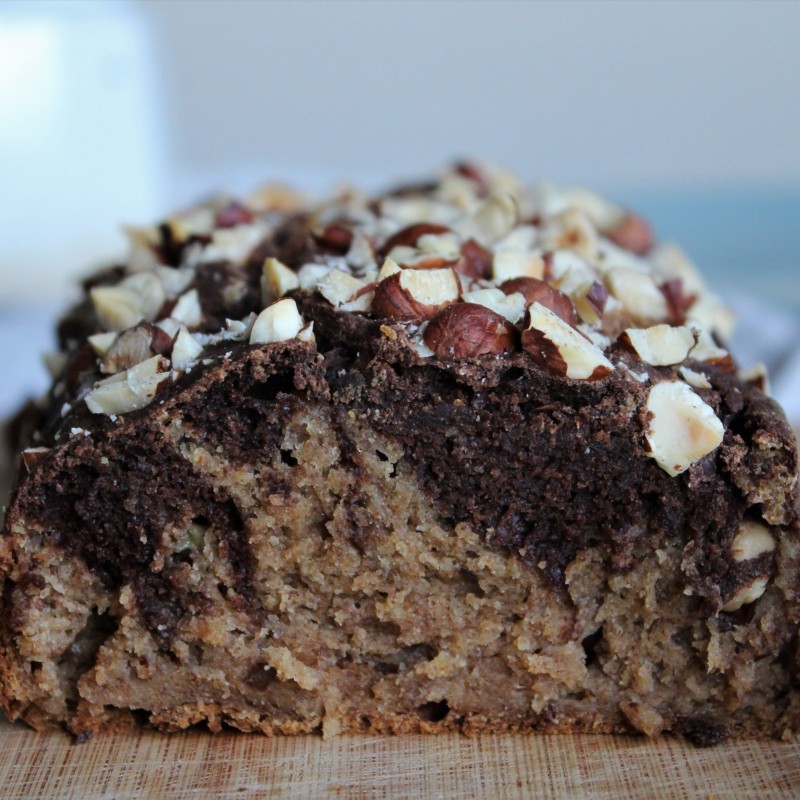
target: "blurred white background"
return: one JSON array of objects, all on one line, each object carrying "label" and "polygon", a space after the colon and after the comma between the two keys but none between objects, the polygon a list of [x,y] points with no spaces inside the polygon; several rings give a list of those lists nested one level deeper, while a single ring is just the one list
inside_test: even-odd
[{"label": "blurred white background", "polygon": [[[65,286],[79,272],[123,252],[122,223],[145,222],[217,188],[245,189],[272,177],[321,191],[345,179],[380,188],[398,177],[423,176],[454,157],[475,155],[501,163],[526,177],[590,185],[636,207],[649,216],[660,234],[679,240],[725,293],[760,296],[770,316],[789,311],[777,341],[774,326],[762,333],[774,361],[790,359],[793,342],[783,343],[800,303],[800,46],[800,2],[603,2],[423,2],[374,0],[354,2],[216,2],[173,0],[0,2],[0,319],[31,330],[5,360],[23,371],[32,351],[50,340],[46,314],[65,301]],[[46,309],[43,323],[30,309]]]},{"label": "blurred white background", "polygon": [[793,101],[800,72],[800,8],[796,3],[682,2],[375,2],[219,3],[139,0],[135,6],[152,26],[159,74],[162,78],[171,163],[191,173],[200,166],[217,173],[263,161],[282,170],[320,168],[334,177],[408,175],[459,153],[486,153],[531,176],[547,173],[569,182],[586,181],[611,187],[727,185],[766,181],[784,184],[800,177],[800,104]]}]

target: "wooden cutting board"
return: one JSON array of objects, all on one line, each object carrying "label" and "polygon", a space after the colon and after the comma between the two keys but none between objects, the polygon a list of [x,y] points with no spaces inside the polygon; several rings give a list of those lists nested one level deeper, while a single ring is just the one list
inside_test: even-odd
[{"label": "wooden cutting board", "polygon": [[458,736],[353,737],[344,736],[325,741],[316,736],[272,739],[252,735],[191,733],[168,736],[150,732],[108,735],[78,746],[60,732],[42,735],[4,721],[0,722],[0,796],[5,800],[91,800],[174,799],[277,798],[284,800],[342,799],[469,798],[508,800],[515,798],[581,798],[617,800],[700,798],[740,800],[747,798],[800,798],[800,742],[739,742],[702,750],[669,738],[654,741],[635,737],[486,735],[473,738]]},{"label": "wooden cutting board", "polygon": [[471,739],[463,736],[339,737],[326,741],[317,736],[270,739],[255,735],[191,733],[168,736],[151,732],[112,734],[76,746],[62,733],[37,734],[21,724],[9,724],[0,714],[0,800],[217,800],[278,797],[282,800],[403,800],[409,798],[508,800],[539,798],[591,798],[597,800],[672,800],[706,798],[713,800],[800,799],[800,740],[793,743],[747,741],[700,749],[668,737],[655,741],[635,737],[482,735]]}]

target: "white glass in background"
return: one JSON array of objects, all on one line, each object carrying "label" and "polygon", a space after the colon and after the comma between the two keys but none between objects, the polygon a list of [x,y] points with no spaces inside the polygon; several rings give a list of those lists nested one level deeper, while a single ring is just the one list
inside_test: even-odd
[{"label": "white glass in background", "polygon": [[60,2],[42,3],[0,3],[0,311],[26,303],[47,302],[47,296],[65,298],[65,288],[77,274],[124,251],[121,224],[152,219],[162,210],[164,193],[163,139],[149,33],[136,8],[125,2]]}]

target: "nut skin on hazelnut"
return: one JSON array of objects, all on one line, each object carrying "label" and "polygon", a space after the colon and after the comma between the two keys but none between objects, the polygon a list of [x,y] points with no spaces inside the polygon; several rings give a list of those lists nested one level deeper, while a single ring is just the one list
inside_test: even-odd
[{"label": "nut skin on hazelnut", "polygon": [[151,333],[151,348],[154,355],[169,355],[172,349],[173,343],[173,338],[163,330],[157,326],[143,321],[140,325],[146,328]]},{"label": "nut skin on hazelnut", "polygon": [[467,161],[459,161],[453,167],[455,172],[473,183],[477,196],[483,198],[488,196],[490,192],[490,187],[488,181],[477,166]]},{"label": "nut skin on hazelnut", "polygon": [[730,353],[724,348],[719,346],[713,335],[700,328],[695,328],[697,337],[697,343],[690,352],[689,359],[712,365],[725,372],[736,373],[736,365]]},{"label": "nut skin on hazelnut", "polygon": [[154,355],[169,355],[173,345],[173,340],[164,330],[146,321],[142,321],[135,326],[119,334],[116,340],[104,357],[100,366],[100,371],[105,374],[114,374],[128,369]]},{"label": "nut skin on hazelnut", "polygon": [[543,333],[537,330],[524,329],[522,333],[522,348],[533,357],[537,364],[553,374],[565,377],[567,370],[567,362],[561,355],[557,347],[547,339]]},{"label": "nut skin on hazelnut", "polygon": [[[537,364],[552,374],[562,377],[569,377],[569,364],[559,351],[558,347],[554,344],[541,332],[535,329],[525,329],[522,334],[522,348],[533,357]],[[603,365],[595,367],[589,375],[582,379],[590,381],[600,380],[610,374],[611,370]]]},{"label": "nut skin on hazelnut", "polygon": [[459,299],[461,294],[461,288],[457,273],[451,269],[419,270],[408,269],[392,274],[377,285],[372,303],[372,313],[379,318],[388,318],[406,320],[423,320],[432,318],[437,312]]},{"label": "nut skin on hazelnut", "polygon": [[585,283],[576,289],[571,295],[576,309],[582,321],[591,325],[598,325],[603,326],[605,309],[609,298],[609,293],[605,285],[597,281]]},{"label": "nut skin on hazelnut", "polygon": [[649,224],[644,218],[629,211],[615,227],[605,233],[606,237],[622,248],[642,256],[647,254],[652,248],[655,242],[653,234]]},{"label": "nut skin on hazelnut", "polygon": [[254,216],[251,211],[241,204],[235,201],[231,202],[220,208],[215,213],[215,219],[214,224],[216,228],[231,228],[238,225],[252,223],[254,220]]},{"label": "nut skin on hazelnut", "polygon": [[498,287],[506,294],[520,293],[524,296],[527,305],[537,302],[548,308],[568,324],[576,327],[579,320],[572,301],[567,295],[551,286],[545,281],[527,277],[520,277],[505,281]]},{"label": "nut skin on hazelnut", "polygon": [[398,231],[387,239],[378,252],[379,255],[384,256],[391,252],[394,247],[401,246],[415,247],[419,239],[424,235],[432,234],[437,235],[451,232],[449,228],[442,225],[430,223],[417,223],[408,226]]},{"label": "nut skin on hazelnut", "polygon": [[326,250],[336,254],[343,255],[349,251],[353,238],[353,231],[349,228],[341,224],[335,223],[331,223],[324,228],[321,232],[312,232],[312,236],[319,246]]},{"label": "nut skin on hazelnut", "polygon": [[594,281],[590,286],[585,296],[587,301],[595,311],[598,317],[602,317],[609,295],[608,289],[601,283]]},{"label": "nut skin on hazelnut", "polygon": [[50,448],[42,447],[35,447],[33,448],[28,448],[21,453],[21,458],[24,465],[28,472],[30,472],[35,468],[37,464],[45,458],[50,451]]},{"label": "nut skin on hazelnut", "polygon": [[442,256],[430,254],[432,255],[423,256],[408,262],[402,261],[399,265],[404,268],[409,268],[419,270],[427,270],[440,269],[450,267],[456,267],[457,263]]},{"label": "nut skin on hazelnut", "polygon": [[550,309],[538,302],[534,302],[527,310],[522,335],[522,347],[532,358],[537,365],[554,375],[573,379],[593,381],[603,379],[613,371],[614,367],[601,350],[578,331],[563,320]]},{"label": "nut skin on hazelnut", "polygon": [[489,278],[492,272],[492,253],[473,239],[468,239],[461,247],[461,259],[453,266],[458,272],[474,279],[484,279]]},{"label": "nut skin on hazelnut", "polygon": [[666,300],[669,312],[668,322],[674,325],[683,325],[686,320],[686,313],[697,300],[697,294],[686,294],[682,278],[668,280],[659,287]]},{"label": "nut skin on hazelnut", "polygon": [[446,307],[431,319],[423,334],[424,343],[441,359],[457,359],[486,354],[501,354],[515,350],[516,329],[510,322],[500,315],[484,306],[466,302],[460,302]]},{"label": "nut skin on hazelnut", "polygon": [[76,352],[71,358],[67,364],[64,376],[67,385],[71,391],[77,388],[83,375],[87,372],[95,369],[97,364],[97,357],[90,345],[85,345]]}]

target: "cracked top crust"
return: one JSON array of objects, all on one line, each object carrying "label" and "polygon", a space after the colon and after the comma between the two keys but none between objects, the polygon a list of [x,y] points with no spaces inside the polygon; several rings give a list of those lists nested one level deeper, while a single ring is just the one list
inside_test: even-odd
[{"label": "cracked top crust", "polygon": [[[617,567],[628,567],[635,543],[656,533],[688,538],[687,567],[695,589],[719,609],[751,575],[728,552],[746,520],[761,520],[773,529],[796,522],[797,449],[780,408],[753,382],[741,378],[722,343],[730,332],[732,317],[675,245],[656,244],[646,221],[583,189],[526,188],[505,172],[470,163],[448,168],[435,183],[400,188],[371,199],[352,189],[317,205],[273,186],[241,201],[214,200],[151,228],[130,230],[130,260],[85,282],[85,298],[62,322],[54,388],[37,413],[23,463],[37,485],[21,492],[18,512],[47,517],[58,505],[53,490],[73,504],[82,491],[74,463],[96,463],[109,448],[128,447],[136,430],[150,430],[160,415],[173,414],[206,433],[233,462],[247,463],[252,454],[273,445],[279,418],[262,419],[261,400],[321,403],[340,421],[343,458],[348,452],[348,426],[355,420],[399,442],[444,518],[471,523],[490,543],[509,549],[556,582],[579,550],[605,540]],[[115,560],[81,537],[89,519],[77,518],[63,541],[105,575]],[[224,521],[236,514],[199,484],[189,494]]]},{"label": "cracked top crust", "polygon": [[[460,164],[444,171],[435,183],[405,187],[371,198],[351,189],[316,205],[272,186],[241,201],[219,198],[174,216],[157,226],[129,229],[130,259],[85,281],[85,298],[60,325],[61,353],[51,359],[55,372],[69,362],[56,393],[70,407],[85,401],[96,414],[141,408],[176,374],[202,365],[220,342],[255,344],[296,337],[312,342],[314,321],[292,318],[292,304],[276,304],[282,296],[317,292],[335,309],[384,321],[402,329],[403,339],[422,356],[446,361],[524,351],[543,370],[577,380],[599,380],[622,364],[609,362],[607,354],[617,341],[645,365],[672,366],[695,362],[733,368],[730,356],[717,344],[731,333],[733,316],[707,288],[691,263],[674,244],[657,244],[645,220],[583,189],[527,188],[507,173],[482,165]],[[707,389],[702,373],[685,368],[680,380]],[[645,366],[631,374],[644,381]]]}]

